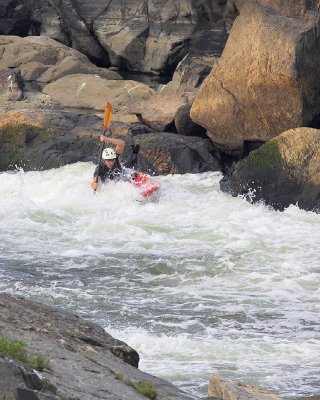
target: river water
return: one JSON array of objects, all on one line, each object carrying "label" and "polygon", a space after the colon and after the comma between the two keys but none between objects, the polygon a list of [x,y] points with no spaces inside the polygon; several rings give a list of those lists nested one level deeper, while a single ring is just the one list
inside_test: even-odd
[{"label": "river water", "polygon": [[270,389],[287,398],[319,394],[320,360],[319,322],[320,246],[320,215],[290,207],[284,212],[276,212],[262,205],[252,205],[241,198],[233,198],[219,191],[219,173],[177,175],[156,178],[162,185],[158,200],[141,204],[137,190],[127,183],[107,184],[94,196],[89,186],[94,168],[92,163],[79,163],[61,168],[40,172],[0,173],[0,290],[65,308],[102,325],[112,335],[126,342],[138,351],[141,358],[139,369],[170,381],[192,395],[206,396],[209,375],[213,374]]}]

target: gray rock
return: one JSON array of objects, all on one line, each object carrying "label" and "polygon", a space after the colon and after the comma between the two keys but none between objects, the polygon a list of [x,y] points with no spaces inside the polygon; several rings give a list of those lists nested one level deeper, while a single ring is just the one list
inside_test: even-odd
[{"label": "gray rock", "polygon": [[190,173],[195,173],[209,171],[220,171],[220,166],[219,157],[216,153],[213,144],[207,139],[202,139],[198,137],[184,136],[166,132],[159,132],[155,133],[140,134],[127,138],[127,145],[123,157],[124,163],[129,166],[133,167],[137,170],[151,174],[161,175],[179,173],[179,174]]},{"label": "gray rock", "polygon": [[87,55],[89,59],[97,65],[107,67],[111,64],[121,69],[159,74],[172,72],[180,60],[188,53],[190,42],[197,31],[205,29],[212,29],[226,25],[231,25],[235,15],[224,2],[216,0],[189,0],[176,3],[166,0],[157,1],[153,0],[133,0],[125,4],[119,0],[114,0],[107,2],[100,0],[90,2],[83,0],[70,1],[48,0],[7,0],[2,6],[0,17],[0,35],[16,35],[25,37],[29,35],[50,37]]},{"label": "gray rock", "polygon": [[57,167],[74,162],[81,161],[92,161],[96,159],[99,145],[98,136],[103,130],[102,120],[97,116],[90,114],[57,110],[37,109],[16,109],[8,107],[0,107],[0,170],[2,171],[14,166],[23,168],[26,170],[40,170]]},{"label": "gray rock", "polygon": [[22,366],[24,373],[15,361],[13,366],[0,364],[0,375],[10,378],[10,386],[9,390],[11,394],[16,385],[18,395],[5,398],[19,400],[69,399],[88,400],[96,400],[100,399],[113,400],[142,400],[146,398],[132,387],[132,383],[143,382],[148,383],[154,387],[158,399],[169,400],[190,400],[195,398],[184,393],[169,383],[140,371],[136,366],[138,362],[138,353],[122,342],[115,339],[97,325],[81,319],[74,314],[6,294],[2,293],[0,297],[0,330],[4,335],[12,340],[23,340],[29,357],[33,355],[40,355],[50,362],[50,370],[41,371],[42,378],[46,378],[55,389],[53,394],[43,390],[39,390],[40,381],[26,366]]},{"label": "gray rock", "polygon": [[19,71],[15,71],[13,70],[0,68],[0,101],[18,101],[23,97],[22,82],[21,76]]}]

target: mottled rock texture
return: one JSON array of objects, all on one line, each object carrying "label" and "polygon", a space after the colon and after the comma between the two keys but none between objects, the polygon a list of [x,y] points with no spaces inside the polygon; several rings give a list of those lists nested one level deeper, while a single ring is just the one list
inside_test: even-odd
[{"label": "mottled rock texture", "polygon": [[227,44],[219,61],[201,87],[191,110],[192,119],[205,128],[210,139],[225,152],[242,154],[244,143],[248,141],[266,141],[291,128],[303,126],[316,126],[320,113],[319,93],[320,89],[320,40],[318,35],[320,18],[318,2],[301,1],[293,2],[271,0],[255,1],[248,0],[242,5],[240,15],[233,25]]},{"label": "mottled rock texture", "polygon": [[86,0],[8,0],[0,6],[0,34],[24,36],[33,35],[44,35],[76,49],[88,56],[90,60],[100,66],[115,66],[126,70],[156,73],[165,73],[174,69],[183,56],[187,54],[190,42],[196,31],[204,28],[231,24],[236,15],[235,7],[226,5],[226,1],[210,0],[125,0],[114,0],[108,1],[98,0],[90,2]]},{"label": "mottled rock texture", "polygon": [[[48,381],[43,382],[30,368],[16,361],[10,363],[5,359],[0,360],[0,395],[2,399],[29,400],[61,399],[96,400],[100,399],[113,400],[142,400],[147,398],[133,387],[134,383],[147,383],[153,387],[158,397],[165,400],[191,400],[191,397],[187,395],[169,383],[142,372],[138,368],[139,354],[125,343],[115,339],[102,328],[71,313],[17,297],[0,293],[0,332],[10,340],[22,340],[26,345],[26,349],[29,357],[36,355],[43,357],[49,364],[50,369],[46,368],[40,375]],[[51,391],[42,389],[49,387],[49,381]],[[7,382],[4,386],[2,379]]]},{"label": "mottled rock texture", "polygon": [[285,132],[261,146],[247,157],[237,163],[231,177],[222,181],[221,186],[223,190],[230,190],[233,195],[244,195],[251,201],[256,202],[260,200],[276,209],[282,210],[292,204],[306,210],[320,212],[320,130],[308,128],[296,128]]}]

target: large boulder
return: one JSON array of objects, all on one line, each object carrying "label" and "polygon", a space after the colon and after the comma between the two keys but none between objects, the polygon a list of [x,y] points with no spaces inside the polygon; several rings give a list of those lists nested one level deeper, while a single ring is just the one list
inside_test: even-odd
[{"label": "large boulder", "polygon": [[137,115],[140,121],[144,123],[151,128],[158,131],[165,131],[172,127],[175,115],[178,109],[185,104],[183,97],[178,93],[163,94],[161,93],[154,93],[149,96],[148,99],[139,97],[130,101],[129,108],[130,113]]},{"label": "large boulder", "polygon": [[121,69],[125,68],[132,71],[139,71],[153,73],[165,73],[173,71],[178,62],[187,54],[190,40],[197,29],[205,23],[214,25],[217,20],[222,20],[224,8],[218,1],[189,0],[176,4],[170,0],[153,1],[132,0],[129,7],[123,7],[121,0],[113,0],[105,10],[94,19],[93,27],[100,42],[108,52],[112,65],[116,65]]},{"label": "large boulder", "polygon": [[[1,4],[0,23],[0,34],[5,35],[16,35],[24,37],[30,35],[49,37],[71,47],[71,46],[86,54],[93,62],[97,62],[102,66],[109,66],[108,55],[91,31],[90,20],[85,21],[79,13],[79,6],[68,0],[49,0],[7,0]],[[100,13],[102,4],[96,7],[96,12]]]},{"label": "large boulder", "polygon": [[86,0],[6,0],[0,7],[0,34],[25,36],[32,35],[49,37],[74,48],[87,55],[89,59],[99,66],[107,67],[111,64],[125,70],[155,73],[155,74],[172,72],[180,60],[188,53],[190,41],[196,32],[200,30],[226,25],[230,26],[235,16],[234,11],[223,2],[216,0],[187,0],[179,2],[173,2],[169,0],[132,0],[124,5],[123,0],[112,0],[107,2],[100,0],[90,2]]},{"label": "large boulder", "polygon": [[297,205],[301,208],[307,210],[320,211],[320,130],[308,128],[296,128],[285,132],[264,144],[256,150],[251,152],[247,157],[237,163],[231,177],[222,179],[220,186],[223,191],[230,190],[233,195],[244,195],[252,202],[262,201],[276,209],[282,210],[292,204]]},{"label": "large boulder", "polygon": [[196,398],[186,394],[170,383],[138,370],[139,354],[125,343],[114,338],[101,327],[95,324],[69,312],[6,294],[0,293],[0,331],[7,339],[24,341],[28,358],[39,356],[46,361],[50,369],[46,368],[40,374],[30,370],[25,364],[21,366],[14,360],[6,365],[1,364],[0,357],[0,377],[1,381],[0,398],[8,400],[64,400],[68,399],[87,400],[115,399],[120,400],[139,400],[146,399],[140,386],[149,388],[150,398],[156,398],[170,400],[191,400]]},{"label": "large boulder", "polygon": [[75,74],[65,76],[47,85],[43,89],[43,93],[48,95],[52,98],[60,103],[62,107],[89,108],[99,110],[104,110],[107,101],[111,102],[115,112],[120,113],[128,113],[129,106],[138,98],[143,101],[155,92],[147,85],[135,81],[113,80],[104,79],[97,75],[87,74]]},{"label": "large boulder", "polygon": [[318,0],[254,0],[258,3],[275,11],[285,15],[289,17],[298,17],[306,14],[310,10],[316,10],[318,6]]},{"label": "large boulder", "polygon": [[[242,5],[240,15],[234,23],[225,48],[219,61],[201,87],[191,108],[191,116],[194,121],[204,127],[212,141],[224,151],[241,155],[245,143],[249,141],[266,141],[291,128],[303,126],[316,126],[320,110],[319,98],[320,90],[320,40],[317,34],[320,15],[312,2],[314,9],[306,14],[300,12],[299,17],[287,16],[285,12],[290,10],[285,1],[276,0],[260,1],[270,7],[274,5],[274,10],[250,0]],[[298,2],[304,4],[306,9],[307,2]],[[294,14],[298,13],[296,7]]]},{"label": "large boulder", "polygon": [[7,68],[19,68],[23,79],[27,81],[35,81],[40,84],[51,82],[63,76],[70,74],[80,73],[95,74],[107,79],[123,79],[118,73],[104,68],[100,68],[91,63],[85,55],[50,38],[37,36],[30,36],[25,38],[5,36],[0,39],[0,67]]},{"label": "large boulder", "polygon": [[216,153],[214,147],[209,139],[202,139],[198,137],[188,137],[166,132],[152,133],[129,135],[126,141],[127,145],[122,158],[126,165],[147,173],[157,175],[195,173],[210,171],[220,171],[220,166],[219,157]]},{"label": "large boulder", "polygon": [[43,110],[27,109],[15,110],[8,107],[0,107],[0,172],[11,168],[21,167],[25,170],[40,170],[59,167],[71,163],[81,161],[95,161],[97,157],[99,143],[97,139],[103,128],[101,118],[94,115],[76,112],[70,112],[58,110]]}]

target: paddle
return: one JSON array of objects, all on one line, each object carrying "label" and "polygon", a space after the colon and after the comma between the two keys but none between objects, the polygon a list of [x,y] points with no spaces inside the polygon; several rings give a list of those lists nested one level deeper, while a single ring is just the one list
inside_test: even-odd
[{"label": "paddle", "polygon": [[[104,128],[103,135],[105,135],[106,131],[108,128],[110,124],[112,117],[112,107],[110,103],[108,102],[106,105],[105,109],[103,122]],[[104,142],[102,142],[101,145],[98,163],[98,171],[96,179],[95,177],[95,182],[98,183],[98,179],[101,166],[102,155],[104,148]],[[96,192],[96,189],[94,189],[94,192]]]}]

